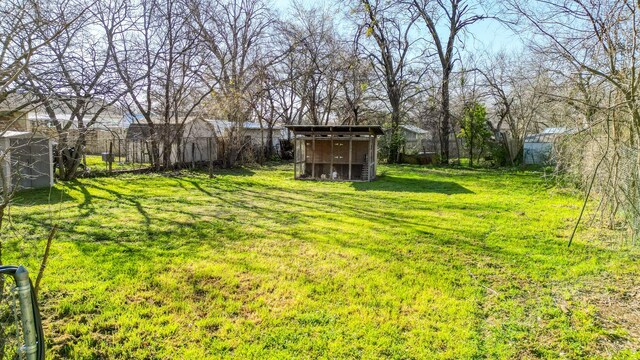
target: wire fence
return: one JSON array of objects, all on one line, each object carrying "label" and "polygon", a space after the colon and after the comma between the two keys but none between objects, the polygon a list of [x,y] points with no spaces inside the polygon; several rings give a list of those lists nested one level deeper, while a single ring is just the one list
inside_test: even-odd
[{"label": "wire fence", "polygon": [[9,359],[20,359],[24,357],[17,351],[22,345],[23,334],[21,324],[21,316],[17,293],[17,287],[14,278],[9,276],[0,275],[0,360]]},{"label": "wire fence", "polygon": [[619,146],[608,162],[604,172],[608,178],[606,183],[610,186],[614,188],[613,197],[611,204],[614,208],[620,208],[614,210],[622,215],[631,228],[632,232],[636,237],[640,232],[640,150],[626,146]]},{"label": "wire fence", "polygon": [[282,139],[271,145],[271,149],[267,149],[267,145],[260,144],[247,138],[237,144],[232,144],[225,139],[213,137],[185,137],[166,145],[156,143],[157,150],[154,154],[154,143],[148,138],[137,138],[129,139],[125,137],[104,135],[98,138],[88,136],[85,142],[82,162],[84,170],[101,172],[107,170],[118,171],[137,170],[149,168],[156,162],[163,163],[167,154],[170,165],[181,168],[214,165],[220,165],[230,156],[235,157],[235,164],[257,163],[277,159],[290,159],[292,155],[292,148],[286,140]]},{"label": "wire fence", "polygon": [[604,131],[594,131],[564,137],[555,142],[552,158],[555,168],[555,172],[559,179],[566,183],[571,183],[583,191],[593,202],[588,206],[590,222],[598,222],[604,227],[629,230],[634,243],[640,233],[640,149],[632,146],[628,143],[611,137]]}]

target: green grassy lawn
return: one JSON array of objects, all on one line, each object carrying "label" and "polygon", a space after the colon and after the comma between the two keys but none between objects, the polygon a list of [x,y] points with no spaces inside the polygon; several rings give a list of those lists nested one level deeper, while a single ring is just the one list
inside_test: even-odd
[{"label": "green grassy lawn", "polygon": [[220,172],[213,180],[198,172],[175,175],[124,175],[113,178],[87,179],[56,186],[55,191],[42,190],[23,193],[13,209],[11,230],[1,235],[9,240],[5,262],[24,262],[34,270],[39,263],[27,253],[40,252],[51,221],[60,225],[41,294],[49,354],[54,358],[196,359],[201,358],[356,358],[428,359],[637,357],[640,318],[638,281],[640,251],[621,242],[622,234],[582,228],[572,248],[565,246],[581,204],[577,197],[542,180],[539,173],[410,167],[380,167],[385,174],[373,183],[344,183],[293,181],[292,165]]},{"label": "green grassy lawn", "polygon": [[[131,170],[143,168],[150,167],[150,163],[131,163],[125,162],[125,157],[123,156],[121,157],[115,156],[112,165],[112,171]],[[86,166],[93,172],[108,172],[108,167],[107,163],[103,161],[101,155],[86,155]]]}]

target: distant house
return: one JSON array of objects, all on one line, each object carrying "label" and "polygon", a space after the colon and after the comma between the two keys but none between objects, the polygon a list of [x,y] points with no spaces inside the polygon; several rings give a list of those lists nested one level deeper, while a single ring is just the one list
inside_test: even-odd
[{"label": "distant house", "polygon": [[218,133],[212,121],[198,118],[185,125],[182,141],[185,150],[183,153],[183,163],[215,161],[219,158],[218,154],[222,149],[219,150],[219,145],[217,141]]},{"label": "distant house", "polygon": [[28,118],[29,113],[35,108],[34,99],[25,94],[10,94],[0,105],[0,131],[10,130],[14,131],[31,132],[31,124]]},{"label": "distant house", "polygon": [[543,165],[552,161],[552,156],[555,145],[559,138],[563,136],[574,134],[578,131],[574,129],[562,128],[548,128],[539,133],[526,136],[524,140],[523,151],[523,161],[525,165],[530,165],[534,164],[539,165]]},{"label": "distant house", "polygon": [[[56,124],[66,129],[66,136],[69,143],[76,142],[80,133],[80,128],[77,120],[71,121],[74,117],[66,105],[60,102],[52,104],[54,113],[50,115],[42,105],[37,103],[36,99],[24,94],[19,94],[4,102],[7,109],[0,109],[0,130],[5,130],[33,132],[52,139],[58,139],[59,135]],[[125,135],[125,119],[121,110],[114,106],[110,106],[99,114],[87,113],[83,120],[85,139],[84,143],[85,149],[85,154],[97,154],[107,151],[112,143],[115,154],[119,151]],[[101,108],[100,104],[95,103],[94,108]],[[89,123],[95,116],[95,120],[89,128]]]},{"label": "distant house", "polygon": [[376,178],[377,162],[377,137],[384,134],[380,126],[369,126],[365,125],[351,126],[291,125],[286,128],[294,133],[294,153],[295,157],[294,178],[299,179],[357,181],[371,181]]},{"label": "distant house", "polygon": [[428,131],[413,125],[400,125],[400,131],[402,136],[404,140],[404,146],[403,153],[409,154],[410,153],[415,153],[424,152],[427,147],[427,142],[431,137],[431,133]]},{"label": "distant house", "polygon": [[0,133],[0,170],[3,174],[2,178],[3,182],[1,188],[9,191],[17,186],[22,189],[48,187],[53,185],[54,178],[53,167],[53,158],[52,141],[40,135],[29,132],[19,131],[5,131]]},{"label": "distant house", "polygon": [[[88,113],[83,120],[83,124],[86,128],[85,133],[85,154],[99,154],[108,150],[112,143],[114,153],[120,151],[125,134],[125,119],[122,111],[114,107],[100,113],[90,127],[88,127],[89,123],[96,114]],[[30,130],[38,132],[50,137],[55,138],[59,135],[56,130],[54,122],[42,107],[37,107],[31,110],[27,115]],[[55,113],[55,118],[63,127],[68,126],[67,135],[71,141],[75,141],[79,134],[80,129],[77,120],[69,124],[70,120],[74,117],[69,113],[64,112],[64,109],[60,109]]]}]

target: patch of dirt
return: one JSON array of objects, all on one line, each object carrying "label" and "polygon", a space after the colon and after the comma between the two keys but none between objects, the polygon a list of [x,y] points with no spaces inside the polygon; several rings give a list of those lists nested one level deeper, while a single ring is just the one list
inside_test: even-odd
[{"label": "patch of dirt", "polygon": [[602,354],[611,355],[625,349],[640,351],[640,285],[632,277],[619,278],[611,275],[607,275],[597,283],[592,284],[589,288],[576,294],[576,298],[595,308],[597,324],[606,330],[606,334],[600,337],[595,349]]}]

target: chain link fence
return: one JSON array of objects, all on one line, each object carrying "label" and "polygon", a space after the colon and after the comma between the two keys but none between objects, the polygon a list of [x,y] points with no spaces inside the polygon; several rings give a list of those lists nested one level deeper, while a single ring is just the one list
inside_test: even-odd
[{"label": "chain link fence", "polygon": [[640,232],[640,149],[613,138],[603,129],[591,129],[591,131],[563,137],[554,143],[552,159],[558,179],[581,190],[584,194],[588,194],[593,203],[587,208],[591,212],[589,219],[609,228],[628,229],[632,235],[634,243]]},{"label": "chain link fence", "polygon": [[23,334],[21,325],[21,316],[17,293],[17,287],[14,278],[9,276],[0,275],[0,360],[9,359],[20,359],[24,357],[19,354],[18,350],[22,344]]}]

